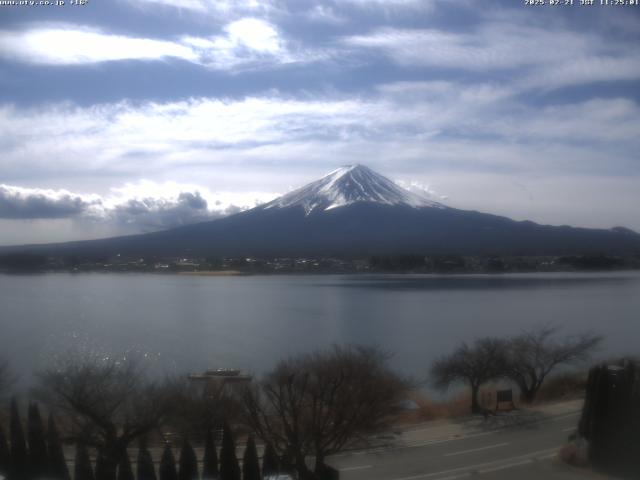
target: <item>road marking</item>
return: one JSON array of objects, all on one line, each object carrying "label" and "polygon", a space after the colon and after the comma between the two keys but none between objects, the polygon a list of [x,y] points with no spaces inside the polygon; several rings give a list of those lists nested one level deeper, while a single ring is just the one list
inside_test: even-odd
[{"label": "road marking", "polygon": [[509,443],[505,442],[505,443],[496,444],[477,448],[460,451],[451,453],[444,454],[443,456],[447,457],[461,455],[485,450],[490,449],[496,448],[508,445]]},{"label": "road marking", "polygon": [[484,432],[464,435],[462,436],[439,439],[432,440],[420,443],[409,443],[403,446],[393,447],[395,449],[411,448],[420,447],[445,443],[473,438],[490,435],[498,433],[497,429],[496,431]]},{"label": "road marking", "polygon": [[[579,415],[583,412],[579,411],[575,411],[577,412],[573,412],[553,417],[545,421],[550,421],[554,422],[563,420],[570,417]],[[539,422],[543,424],[543,421]]]},{"label": "road marking", "polygon": [[[409,443],[402,445],[388,446],[382,446],[359,450],[354,450],[338,454],[331,456],[334,458],[349,456],[355,456],[389,452],[392,451],[423,447],[461,440],[496,434],[505,430],[502,427],[497,429],[484,432],[465,434],[436,439],[418,443]],[[560,421],[581,414],[581,411],[576,411],[544,419],[534,422],[536,424],[545,424]],[[417,431],[427,431],[431,429],[427,428],[418,430],[407,430],[405,433]]]},{"label": "road marking", "polygon": [[461,478],[469,475],[469,471],[478,470],[484,467],[499,467],[505,463],[501,464],[498,462],[509,462],[506,464],[509,464],[520,461],[531,460],[536,457],[547,458],[540,455],[554,456],[555,452],[561,446],[558,446],[548,449],[532,452],[518,456],[472,465],[436,472],[410,476],[393,478],[389,480],[414,480],[425,479],[442,475],[459,473],[458,477],[454,475],[446,478]]},{"label": "road marking", "polygon": [[472,474],[472,472],[464,472],[466,473],[454,475],[446,477],[442,477],[437,480],[458,480],[458,479],[470,477]]},{"label": "road marking", "polygon": [[562,432],[576,431],[576,427],[569,427],[567,428],[562,429]]},{"label": "road marking", "polygon": [[356,466],[350,467],[340,468],[338,469],[342,472],[359,470],[373,468],[373,465],[363,465],[361,466]]},{"label": "road marking", "polygon": [[388,452],[393,451],[406,449],[423,447],[427,446],[456,441],[496,434],[499,430],[484,432],[469,434],[463,436],[442,438],[419,443],[409,443],[404,445],[375,447],[367,449],[347,452],[338,454],[331,456],[334,458],[349,456],[354,456]]},{"label": "road marking", "polygon": [[495,472],[515,467],[529,464],[533,463],[534,459],[528,459],[520,461],[508,463],[506,464],[495,467],[484,469],[479,470],[480,474]]},{"label": "road marking", "polygon": [[519,466],[526,465],[533,463],[537,460],[549,459],[556,456],[556,452],[551,454],[542,456],[528,459],[521,461],[516,462],[512,462],[507,464],[492,468],[487,469],[475,470],[454,475],[445,477],[438,478],[438,480],[457,480],[470,477],[473,475],[491,473]]}]

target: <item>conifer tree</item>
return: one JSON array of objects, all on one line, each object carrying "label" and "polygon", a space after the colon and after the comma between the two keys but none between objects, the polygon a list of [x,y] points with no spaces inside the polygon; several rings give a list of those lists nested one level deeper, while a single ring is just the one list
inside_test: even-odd
[{"label": "conifer tree", "polygon": [[220,457],[220,480],[241,480],[241,476],[239,464],[236,455],[236,451],[235,442],[229,425],[225,423],[223,430],[223,437]]},{"label": "conifer tree", "polygon": [[14,397],[11,402],[10,435],[10,461],[9,478],[12,480],[27,480],[29,476],[28,467],[28,454],[23,427],[20,418],[16,399]]},{"label": "conifer tree", "polygon": [[119,463],[118,467],[117,480],[135,480],[128,452],[127,453],[126,449]]},{"label": "conifer tree", "polygon": [[47,450],[44,427],[38,406],[36,403],[29,405],[28,410],[27,428],[28,444],[29,446],[28,457],[30,472],[33,478],[40,478],[46,475],[47,469]]},{"label": "conifer tree", "polygon": [[259,462],[255,442],[253,436],[249,436],[245,449],[243,459],[243,480],[261,480]]},{"label": "conifer tree", "polygon": [[278,457],[272,445],[268,443],[265,448],[263,456],[262,472],[265,477],[271,475],[275,475],[279,473],[279,462]]},{"label": "conifer tree", "polygon": [[279,472],[286,473],[291,473],[296,471],[295,464],[295,459],[290,450],[285,450],[280,458],[279,467]]},{"label": "conifer tree", "polygon": [[159,480],[177,480],[178,476],[175,463],[175,459],[173,453],[169,444],[167,444],[162,455],[160,464],[159,475]]},{"label": "conifer tree", "polygon": [[206,434],[203,462],[203,480],[213,480],[219,477],[218,459],[213,430],[208,430]]},{"label": "conifer tree", "polygon": [[49,477],[56,480],[70,480],[70,474],[65,459],[62,445],[53,415],[51,413],[48,418],[47,442],[48,458],[48,467]]},{"label": "conifer tree", "polygon": [[154,466],[152,457],[150,452],[147,447],[146,440],[145,438],[141,438],[139,445],[139,448],[137,460],[137,480],[157,480]]},{"label": "conifer tree", "polygon": [[7,476],[9,472],[9,447],[7,441],[7,439],[1,424],[0,425],[0,475]]},{"label": "conifer tree", "polygon": [[102,451],[98,450],[97,458],[96,459],[94,473],[95,471],[95,480],[116,480],[111,478],[110,478],[107,466],[104,455]]},{"label": "conifer tree", "polygon": [[180,455],[179,466],[178,480],[198,480],[199,478],[197,457],[193,448],[186,437],[185,437],[183,441]]},{"label": "conifer tree", "polygon": [[94,473],[92,468],[90,459],[88,451],[86,447],[81,443],[77,443],[76,446],[75,467],[74,470],[74,480],[95,480]]}]

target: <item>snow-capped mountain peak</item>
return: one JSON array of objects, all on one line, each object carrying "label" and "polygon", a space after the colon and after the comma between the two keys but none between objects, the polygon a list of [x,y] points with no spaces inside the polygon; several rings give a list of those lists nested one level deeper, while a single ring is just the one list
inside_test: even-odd
[{"label": "snow-capped mountain peak", "polygon": [[444,208],[444,206],[427,198],[404,189],[385,177],[362,165],[350,165],[336,169],[320,179],[280,197],[266,204],[262,208],[266,209],[299,206],[303,207],[307,215],[314,211],[329,210],[360,202],[365,202],[389,205],[403,205],[416,208],[429,207]]}]

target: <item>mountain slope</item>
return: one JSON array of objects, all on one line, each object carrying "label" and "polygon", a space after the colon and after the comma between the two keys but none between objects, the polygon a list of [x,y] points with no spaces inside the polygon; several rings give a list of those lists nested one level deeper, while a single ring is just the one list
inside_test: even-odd
[{"label": "mountain slope", "polygon": [[518,222],[499,216],[450,208],[402,189],[386,178],[363,166],[350,166],[336,170],[323,178],[259,207],[218,220],[148,234],[92,241],[33,247],[28,250],[93,255],[112,255],[118,253],[127,255],[198,256],[291,256],[314,255],[366,255],[384,253],[421,253],[552,255],[603,252],[608,253],[640,253],[640,235],[624,228],[606,230],[538,225],[532,222]]},{"label": "mountain slope", "polygon": [[444,206],[401,188],[393,182],[365,166],[359,165],[350,165],[334,170],[322,178],[274,200],[258,208],[262,210],[292,207],[298,206],[303,208],[306,215],[319,210],[325,211],[357,203],[366,202],[387,205],[400,205],[412,207],[430,207],[445,208]]}]

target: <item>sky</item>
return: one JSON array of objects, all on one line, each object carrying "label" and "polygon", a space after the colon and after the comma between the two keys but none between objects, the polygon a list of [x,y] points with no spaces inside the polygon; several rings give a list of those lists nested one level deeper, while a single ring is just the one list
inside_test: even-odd
[{"label": "sky", "polygon": [[487,212],[546,224],[609,228],[622,225],[640,232],[640,49],[640,6],[564,5],[530,6],[519,0],[99,0],[56,2],[0,1],[0,245],[76,240],[150,231],[218,218],[250,208],[312,181],[342,165],[364,164],[408,188],[452,207]]}]

